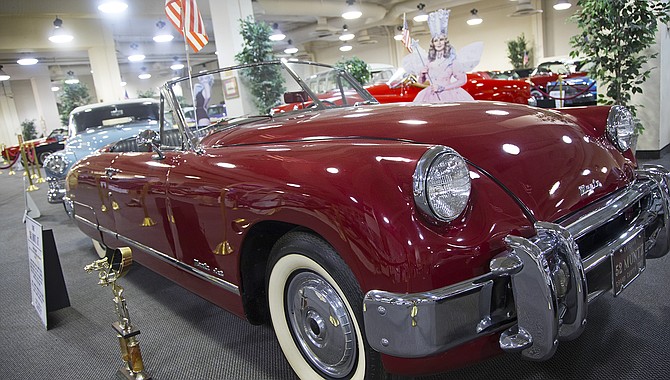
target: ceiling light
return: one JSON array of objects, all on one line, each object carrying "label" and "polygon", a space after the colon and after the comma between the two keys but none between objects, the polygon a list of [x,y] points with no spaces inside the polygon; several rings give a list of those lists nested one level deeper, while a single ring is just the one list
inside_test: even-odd
[{"label": "ceiling light", "polygon": [[125,11],[129,5],[125,1],[121,0],[103,0],[97,8],[104,13],[119,13]]},{"label": "ceiling light", "polygon": [[557,0],[553,6],[554,9],[557,10],[565,10],[570,8],[571,6],[571,4],[569,0]]},{"label": "ceiling light", "polygon": [[142,71],[138,76],[139,79],[147,79],[151,78],[151,74],[147,73],[146,71],[146,67],[142,67]]},{"label": "ceiling light", "polygon": [[67,72],[67,77],[64,81],[64,83],[69,84],[77,84],[79,83],[79,79],[75,76],[73,71],[71,70]]},{"label": "ceiling light", "polygon": [[403,32],[402,34],[403,27],[401,26],[397,26],[397,32],[394,36],[393,38],[397,41],[401,41],[403,38]]},{"label": "ceiling light", "polygon": [[292,44],[292,40],[288,40],[288,46],[284,49],[284,53],[289,54],[293,54],[297,53],[299,49]]},{"label": "ceiling light", "polygon": [[143,61],[146,57],[145,55],[141,54],[133,54],[129,56],[128,55],[128,60],[132,62],[136,62]]},{"label": "ceiling light", "polygon": [[54,92],[56,92],[60,90],[60,87],[54,85],[54,86],[51,87],[51,91]]},{"label": "ceiling light", "polygon": [[69,42],[73,40],[73,36],[65,30],[62,25],[63,21],[59,18],[57,16],[53,23],[54,27],[49,38],[50,41],[54,43],[65,43]]},{"label": "ceiling light", "polygon": [[38,63],[38,59],[30,57],[28,58],[24,58],[17,60],[17,63],[20,65],[34,65]]},{"label": "ceiling light", "polygon": [[156,23],[156,26],[158,30],[154,37],[153,38],[154,41],[159,43],[164,42],[169,42],[173,40],[174,36],[166,30],[164,30],[164,28],[166,24],[164,21],[160,20]]},{"label": "ceiling light", "polygon": [[10,79],[10,76],[1,68],[4,66],[0,65],[0,81],[5,81]]},{"label": "ceiling light", "polygon": [[470,12],[471,14],[470,18],[466,21],[468,25],[470,25],[472,26],[481,24],[483,20],[482,19],[479,15],[478,17],[478,10],[473,8]]},{"label": "ceiling light", "polygon": [[273,23],[273,29],[272,33],[269,38],[272,41],[281,41],[285,39],[286,35],[281,32],[277,23]]},{"label": "ceiling light", "polygon": [[414,22],[426,22],[428,19],[428,15],[424,9],[425,8],[425,4],[424,3],[420,3],[416,6],[419,10],[419,12],[413,18]]},{"label": "ceiling light", "polygon": [[352,46],[348,44],[345,44],[339,47],[339,49],[340,51],[345,52],[352,50],[353,47]]},{"label": "ceiling light", "polygon": [[122,87],[125,87],[127,84],[128,83],[122,80],[120,83],[121,88]]},{"label": "ceiling light", "polygon": [[357,5],[355,4],[355,0],[346,0],[347,7],[341,16],[345,19],[356,19],[361,17],[362,13]]},{"label": "ceiling light", "polygon": [[349,32],[347,28],[347,25],[344,25],[343,28],[342,35],[339,36],[339,40],[343,41],[347,41],[351,40],[355,38],[355,34]]},{"label": "ceiling light", "polygon": [[170,66],[171,69],[177,71],[175,70],[180,70],[184,68],[184,64],[177,62]]}]

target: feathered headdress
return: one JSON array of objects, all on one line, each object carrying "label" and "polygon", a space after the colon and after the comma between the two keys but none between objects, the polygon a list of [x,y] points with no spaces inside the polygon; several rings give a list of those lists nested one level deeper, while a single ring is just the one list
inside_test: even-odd
[{"label": "feathered headdress", "polygon": [[430,31],[432,39],[442,34],[446,36],[447,32],[450,10],[440,9],[439,10],[429,13],[428,24]]}]

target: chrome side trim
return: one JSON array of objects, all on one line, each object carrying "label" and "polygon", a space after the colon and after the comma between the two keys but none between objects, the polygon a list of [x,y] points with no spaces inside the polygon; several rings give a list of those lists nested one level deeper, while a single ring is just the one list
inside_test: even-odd
[{"label": "chrome side trim", "polygon": [[240,295],[239,286],[209,274],[165,254],[148,246],[121,235],[104,227],[101,227],[94,223],[78,215],[75,215],[75,219],[81,222],[99,230],[102,233],[108,234],[125,243],[143,251],[164,262],[195,276],[212,283],[217,286],[238,296]]}]

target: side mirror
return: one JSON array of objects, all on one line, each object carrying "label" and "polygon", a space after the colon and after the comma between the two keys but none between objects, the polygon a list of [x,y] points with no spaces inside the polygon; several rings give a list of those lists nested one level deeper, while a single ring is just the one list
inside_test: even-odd
[{"label": "side mirror", "polygon": [[155,158],[160,159],[166,158],[160,149],[160,137],[158,133],[153,130],[148,129],[142,131],[137,135],[136,140],[138,147],[143,146],[151,149],[156,154]]},{"label": "side mirror", "polygon": [[293,92],[285,92],[284,95],[284,101],[286,104],[295,103],[300,103],[308,101],[310,99],[308,93],[305,91],[295,91]]}]

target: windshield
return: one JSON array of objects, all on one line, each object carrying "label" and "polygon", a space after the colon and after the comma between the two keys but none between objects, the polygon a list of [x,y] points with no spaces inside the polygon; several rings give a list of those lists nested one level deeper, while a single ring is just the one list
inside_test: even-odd
[{"label": "windshield", "polygon": [[99,106],[95,105],[76,113],[71,116],[70,127],[72,136],[84,131],[89,128],[118,125],[140,120],[158,120],[159,110],[159,104],[153,100],[140,103],[124,103],[105,106]]},{"label": "windshield", "polygon": [[306,62],[274,61],[209,71],[169,82],[164,87],[164,94],[168,101],[165,108],[165,117],[168,122],[178,123],[187,134],[191,142],[195,145],[206,135],[225,129],[242,125],[264,118],[270,119],[281,114],[311,112],[330,108],[349,107],[364,103],[376,103],[375,99],[357,82],[347,73],[331,66]]}]

